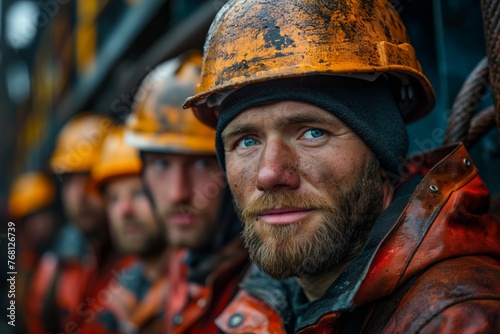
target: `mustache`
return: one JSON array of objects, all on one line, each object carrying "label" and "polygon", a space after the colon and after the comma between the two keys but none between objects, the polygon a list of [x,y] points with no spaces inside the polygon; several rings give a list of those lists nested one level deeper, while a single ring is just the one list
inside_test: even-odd
[{"label": "mustache", "polygon": [[83,208],[79,208],[74,211],[74,214],[79,217],[93,217],[94,215],[93,209],[90,207],[81,207]]},{"label": "mustache", "polygon": [[275,193],[265,193],[253,200],[243,205],[240,203],[235,203],[237,208],[238,213],[244,221],[256,220],[263,211],[278,208],[291,208],[307,210],[323,210],[330,211],[332,208],[332,203],[323,198],[315,196],[307,196],[299,194],[295,194],[286,192],[277,192]]},{"label": "mustache", "polygon": [[200,213],[200,210],[190,206],[186,205],[180,205],[173,207],[166,210],[164,214],[166,215],[177,214],[181,214],[196,215]]},{"label": "mustache", "polygon": [[129,227],[133,227],[141,229],[141,230],[144,229],[144,224],[141,223],[135,219],[128,219],[123,222],[122,229]]}]

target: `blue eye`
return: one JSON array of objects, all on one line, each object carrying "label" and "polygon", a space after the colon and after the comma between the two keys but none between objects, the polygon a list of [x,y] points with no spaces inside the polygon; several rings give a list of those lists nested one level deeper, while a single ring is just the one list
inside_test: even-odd
[{"label": "blue eye", "polygon": [[167,167],[167,162],[163,160],[159,159],[155,159],[155,160],[151,162],[150,166],[155,169],[163,169]]},{"label": "blue eye", "polygon": [[247,138],[243,138],[243,139],[239,141],[238,146],[239,147],[250,147],[255,145],[259,142],[258,141],[252,138],[248,137]]},{"label": "blue eye", "polygon": [[132,191],[132,196],[135,197],[141,197],[145,196],[145,192],[143,188],[141,187],[142,188],[134,189],[133,193]]},{"label": "blue eye", "polygon": [[107,202],[110,204],[116,203],[118,200],[118,196],[115,194],[107,194],[106,197]]},{"label": "blue eye", "polygon": [[309,130],[304,133],[304,137],[307,139],[311,139],[318,138],[324,135],[325,133],[325,131],[318,129],[312,129],[310,130]]},{"label": "blue eye", "polygon": [[203,170],[208,168],[209,166],[209,162],[205,159],[197,159],[195,163],[195,165],[196,169]]}]

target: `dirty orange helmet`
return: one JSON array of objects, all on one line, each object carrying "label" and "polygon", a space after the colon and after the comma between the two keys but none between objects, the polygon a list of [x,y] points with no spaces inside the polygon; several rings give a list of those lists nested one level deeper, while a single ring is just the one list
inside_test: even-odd
[{"label": "dirty orange helmet", "polygon": [[93,181],[98,188],[100,188],[107,182],[113,178],[122,176],[133,175],[139,175],[141,171],[142,166],[138,150],[126,144],[124,140],[124,131],[123,127],[117,127],[111,132],[105,138],[98,158],[94,164],[91,172]]},{"label": "dirty orange helmet", "polygon": [[202,60],[201,53],[193,51],[168,61],[160,65],[145,78],[136,96],[133,110],[126,122],[126,132],[125,137],[127,143],[143,151],[152,151],[191,154],[215,154],[215,131],[200,122],[194,115],[192,111],[183,109],[182,104],[187,97],[194,94],[195,87],[199,79]]},{"label": "dirty orange helmet", "polygon": [[359,0],[340,0],[336,1],[286,0],[282,1],[266,0],[230,0],[220,11],[214,20],[206,38],[201,78],[196,95],[187,99],[184,106],[192,108],[199,119],[214,128],[217,122],[220,104],[233,91],[245,85],[278,79],[318,75],[336,75],[353,77],[372,81],[382,74],[397,82],[396,87],[399,108],[406,122],[414,121],[431,111],[434,105],[435,97],[431,84],[423,74],[401,18],[388,0],[363,1]]},{"label": "dirty orange helmet", "polygon": [[115,126],[113,120],[105,116],[89,113],[88,112],[79,114],[70,119],[61,131],[58,137],[55,149],[51,158],[50,164],[53,172],[57,174],[86,172],[90,172],[91,168],[99,153],[102,142],[104,138]]},{"label": "dirty orange helmet", "polygon": [[49,176],[41,172],[29,172],[18,177],[13,183],[11,187],[8,206],[9,213],[13,218],[18,219],[25,217],[30,214],[46,208],[52,205],[55,201],[56,191],[54,183]]}]

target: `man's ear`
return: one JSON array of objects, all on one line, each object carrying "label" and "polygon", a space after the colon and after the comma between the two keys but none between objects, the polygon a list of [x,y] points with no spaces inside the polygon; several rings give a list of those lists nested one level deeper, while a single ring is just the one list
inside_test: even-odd
[{"label": "man's ear", "polygon": [[383,195],[384,193],[383,200],[383,208],[384,210],[389,206],[393,199],[394,189],[393,185],[392,184],[387,176],[387,172],[382,168],[380,168],[380,175],[382,183]]}]

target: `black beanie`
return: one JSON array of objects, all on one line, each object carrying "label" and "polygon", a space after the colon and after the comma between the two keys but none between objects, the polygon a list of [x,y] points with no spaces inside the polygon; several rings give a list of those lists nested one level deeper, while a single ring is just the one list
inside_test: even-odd
[{"label": "black beanie", "polygon": [[399,174],[398,170],[401,162],[406,155],[408,148],[408,135],[406,127],[393,95],[386,79],[382,77],[372,82],[366,80],[335,76],[311,76],[295,78],[281,79],[248,85],[234,92],[223,101],[220,107],[220,114],[216,131],[216,146],[218,159],[224,171],[226,171],[224,151],[221,135],[226,126],[240,113],[249,108],[258,105],[287,100],[305,102],[324,109],[340,119],[355,132],[359,135],[378,158],[385,169],[395,174]]}]

